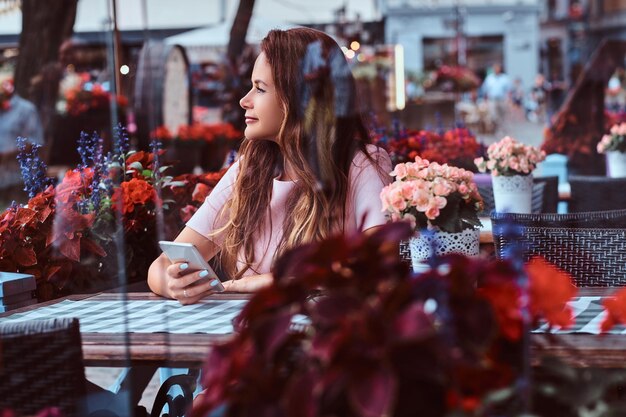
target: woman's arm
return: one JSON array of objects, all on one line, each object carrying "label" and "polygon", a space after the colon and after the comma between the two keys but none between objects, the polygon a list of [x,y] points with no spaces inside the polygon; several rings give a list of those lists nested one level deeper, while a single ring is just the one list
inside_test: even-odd
[{"label": "woman's arm", "polygon": [[237,280],[231,280],[223,283],[226,291],[233,292],[243,292],[241,293],[255,292],[270,285],[273,281],[273,275],[270,273],[266,273],[264,274],[248,276],[243,277]]},{"label": "woman's arm", "polygon": [[[213,287],[210,282],[197,282],[203,278],[199,274],[203,271],[190,271],[180,268],[184,263],[172,263],[165,254],[161,254],[151,265],[148,272],[148,285],[153,292],[164,297],[175,299],[184,304],[192,304],[213,293]],[[240,279],[223,282],[226,291],[233,292],[254,292],[269,285],[274,281],[271,273],[243,277]],[[211,259],[218,252],[218,247],[207,238],[190,228],[186,226],[174,241],[179,242],[186,242],[194,244],[205,259]]]},{"label": "woman's arm", "polygon": [[[165,254],[161,254],[151,265],[148,271],[148,284],[151,290],[155,293],[162,296],[178,300],[183,304],[192,304],[212,293],[212,287],[211,282],[206,282],[202,280],[203,271],[187,271],[188,265],[184,263],[171,263]],[[212,242],[204,236],[188,227],[185,227],[175,239],[176,242],[185,242],[194,244],[205,259],[211,259],[218,252],[218,247]]]}]

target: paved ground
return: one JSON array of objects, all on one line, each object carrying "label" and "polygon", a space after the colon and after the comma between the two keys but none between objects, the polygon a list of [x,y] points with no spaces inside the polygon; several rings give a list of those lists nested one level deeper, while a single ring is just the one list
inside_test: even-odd
[{"label": "paved ground", "polygon": [[488,145],[498,140],[507,135],[512,137],[528,145],[540,146],[543,141],[543,135],[545,124],[538,122],[531,122],[525,119],[524,115],[519,111],[510,111],[505,118],[503,122],[494,134],[481,134],[475,132],[478,140]]},{"label": "paved ground", "polygon": [[[86,376],[88,380],[106,389],[107,389],[113,385],[121,371],[121,369],[119,368],[87,367],[86,370]],[[160,384],[158,372],[157,372],[146,389],[139,404],[145,407],[150,414],[151,408],[159,388]]]}]

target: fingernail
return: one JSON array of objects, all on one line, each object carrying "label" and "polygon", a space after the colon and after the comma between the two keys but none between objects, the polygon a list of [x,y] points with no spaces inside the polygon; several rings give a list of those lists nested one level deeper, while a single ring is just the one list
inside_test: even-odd
[{"label": "fingernail", "polygon": [[217,286],[219,282],[217,279],[213,279],[215,280],[211,281],[210,285],[213,287]]},{"label": "fingernail", "polygon": [[206,270],[202,270],[199,274],[199,275],[201,278],[205,277],[209,275],[209,272]]},{"label": "fingernail", "polygon": [[181,270],[184,270],[188,268],[190,266],[186,263],[181,264],[179,267]]}]

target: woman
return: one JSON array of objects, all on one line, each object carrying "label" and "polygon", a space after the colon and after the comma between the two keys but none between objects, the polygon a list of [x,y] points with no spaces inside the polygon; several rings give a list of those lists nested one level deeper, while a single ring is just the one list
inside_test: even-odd
[{"label": "woman", "polygon": [[[379,196],[380,191],[390,180],[391,162],[386,152],[368,144],[368,134],[356,109],[354,79],[339,47],[330,37],[321,32],[306,28],[297,28],[285,31],[272,30],[261,43],[261,51],[255,63],[251,79],[253,88],[239,101],[245,112],[245,140],[241,147],[239,160],[233,164],[197,212],[175,240],[193,243],[207,260],[217,255],[222,269],[233,279],[223,283],[226,291],[251,292],[272,283],[271,267],[274,259],[287,250],[300,244],[325,238],[333,234],[371,228],[385,223]],[[213,283],[201,279],[208,275],[207,271],[188,271],[188,264],[172,263],[162,254],[150,267],[148,277],[149,286],[155,293],[178,300],[183,304],[191,304],[212,293]]]}]

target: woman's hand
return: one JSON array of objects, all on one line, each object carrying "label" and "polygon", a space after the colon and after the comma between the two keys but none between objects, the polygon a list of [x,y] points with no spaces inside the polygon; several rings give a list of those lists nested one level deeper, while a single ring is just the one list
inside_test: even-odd
[{"label": "woman's hand", "polygon": [[167,291],[171,298],[178,300],[183,305],[193,304],[206,297],[214,293],[214,288],[219,282],[218,278],[207,279],[208,271],[204,270],[190,271],[187,263],[173,263],[167,267],[165,275],[165,284]]},{"label": "woman's hand", "polygon": [[[207,281],[208,273],[200,270],[191,270],[187,264],[182,262],[172,263],[165,254],[160,254],[149,267],[147,280],[150,288],[154,293],[164,297],[176,299],[183,304],[191,304],[213,293],[211,282],[217,283],[217,281]],[[204,236],[187,227],[185,227],[174,241],[192,243],[196,247],[204,259],[211,259],[217,252],[219,248]]]}]

